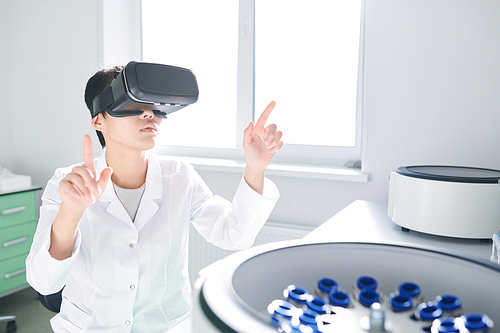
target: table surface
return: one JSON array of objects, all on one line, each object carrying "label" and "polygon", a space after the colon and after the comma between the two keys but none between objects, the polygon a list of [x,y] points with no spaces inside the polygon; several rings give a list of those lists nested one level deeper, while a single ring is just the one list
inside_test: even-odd
[{"label": "table surface", "polygon": [[36,190],[40,190],[43,188],[39,186],[29,186],[31,187],[17,189],[13,190],[5,191],[0,191],[0,196],[5,195],[17,193],[31,191]]},{"label": "table surface", "polygon": [[454,238],[427,234],[415,231],[403,231],[401,227],[393,222],[387,215],[387,203],[357,200],[348,206],[307,235],[303,239],[307,241],[322,242],[358,242],[381,243],[388,243],[413,246],[434,249],[444,252],[476,257],[489,261],[492,253],[492,241],[483,241],[475,239]]}]

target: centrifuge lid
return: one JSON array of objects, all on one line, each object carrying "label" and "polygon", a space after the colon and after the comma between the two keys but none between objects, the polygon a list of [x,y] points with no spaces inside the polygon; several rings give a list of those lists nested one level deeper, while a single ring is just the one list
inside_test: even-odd
[{"label": "centrifuge lid", "polygon": [[396,173],[406,176],[430,180],[451,182],[474,183],[489,183],[491,184],[500,182],[500,171],[498,170],[471,167],[451,166],[425,165],[420,166],[411,166],[401,167],[396,170]]}]

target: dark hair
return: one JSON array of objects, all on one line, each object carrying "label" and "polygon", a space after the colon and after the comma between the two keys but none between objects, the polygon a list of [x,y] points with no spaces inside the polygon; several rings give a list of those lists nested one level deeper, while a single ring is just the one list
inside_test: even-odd
[{"label": "dark hair", "polygon": [[[84,99],[87,106],[92,116],[93,99],[101,93],[104,89],[107,84],[111,82],[114,78],[115,73],[120,71],[124,68],[120,66],[116,66],[111,69],[105,69],[101,70],[96,73],[88,80],[85,91],[84,95]],[[103,148],[106,146],[104,137],[100,131],[96,130],[97,135],[100,143]],[[105,110],[101,113],[105,116]]]}]

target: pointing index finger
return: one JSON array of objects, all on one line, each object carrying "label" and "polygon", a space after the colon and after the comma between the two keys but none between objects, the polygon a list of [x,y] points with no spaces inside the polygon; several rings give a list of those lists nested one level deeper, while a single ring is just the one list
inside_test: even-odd
[{"label": "pointing index finger", "polygon": [[95,166],[94,161],[92,143],[92,141],[89,135],[85,135],[84,137],[83,156],[84,162],[84,166],[89,169],[94,177],[96,176]]},{"label": "pointing index finger", "polygon": [[256,126],[264,127],[266,123],[269,116],[274,108],[276,104],[276,102],[272,101],[266,108],[262,113],[259,118],[256,124]]}]

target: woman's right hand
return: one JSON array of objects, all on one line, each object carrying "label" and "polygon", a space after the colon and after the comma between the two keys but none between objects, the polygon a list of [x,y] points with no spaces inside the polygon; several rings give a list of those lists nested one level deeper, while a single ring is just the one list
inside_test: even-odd
[{"label": "woman's right hand", "polygon": [[101,172],[100,178],[96,181],[96,171],[94,161],[92,145],[92,141],[89,135],[85,135],[84,139],[83,156],[84,162],[82,166],[75,167],[60,183],[59,188],[59,192],[65,209],[72,211],[82,213],[86,210],[86,208],[98,200],[106,187],[112,173],[112,169],[108,167]]},{"label": "woman's right hand", "polygon": [[102,171],[99,180],[96,180],[96,172],[93,155],[91,136],[85,135],[83,153],[84,163],[81,167],[76,167],[60,182],[59,191],[62,201],[59,207],[59,210],[51,229],[51,241],[49,251],[52,257],[58,260],[63,260],[70,257],[72,253],[76,232],[81,219],[86,209],[100,198],[112,174],[112,169],[108,166]]}]

